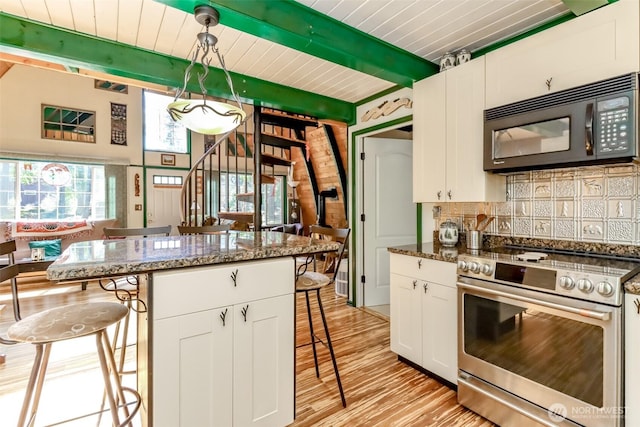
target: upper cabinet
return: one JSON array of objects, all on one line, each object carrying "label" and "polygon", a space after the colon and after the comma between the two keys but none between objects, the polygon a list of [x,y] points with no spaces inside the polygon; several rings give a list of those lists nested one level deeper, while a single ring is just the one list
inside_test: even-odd
[{"label": "upper cabinet", "polygon": [[617,2],[491,52],[486,55],[486,109],[506,104],[640,70],[639,33],[640,8],[638,0],[621,0]]},{"label": "upper cabinet", "polygon": [[413,169],[414,173],[413,192],[414,202],[460,202],[505,201],[505,176],[489,174],[483,171],[483,111],[485,107],[485,59],[482,57],[430,77],[414,84],[414,100],[413,109],[414,125],[414,136]]}]

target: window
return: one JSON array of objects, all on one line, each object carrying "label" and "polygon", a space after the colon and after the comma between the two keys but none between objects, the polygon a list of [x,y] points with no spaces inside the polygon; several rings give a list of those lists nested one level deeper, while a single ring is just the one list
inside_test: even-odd
[{"label": "window", "polygon": [[48,105],[42,105],[42,138],[95,143],[95,112]]},{"label": "window", "polygon": [[[220,175],[220,211],[245,212],[253,212],[253,197],[242,197],[242,194],[253,193],[254,189],[253,175],[249,174],[231,173],[226,173],[222,172]],[[284,176],[275,176],[275,184],[263,184],[261,196],[262,200],[262,205],[261,214],[262,224],[266,226],[279,225],[283,223],[284,199]]]},{"label": "window", "polygon": [[270,184],[262,185],[262,212],[262,223],[265,225],[278,225],[284,223],[283,217],[284,185],[284,176],[275,176],[275,184]]},{"label": "window", "polygon": [[96,165],[9,160],[0,160],[0,220],[58,220],[105,219],[105,177],[104,166]]},{"label": "window", "polygon": [[144,111],[144,146],[145,150],[154,151],[159,151],[173,153],[188,153],[187,130],[185,127],[173,121],[168,113],[166,108],[169,103],[173,101],[173,97],[148,91],[144,91],[143,99]]},{"label": "window", "polygon": [[181,187],[183,183],[183,176],[155,175],[153,175],[153,184],[160,186],[174,186]]}]

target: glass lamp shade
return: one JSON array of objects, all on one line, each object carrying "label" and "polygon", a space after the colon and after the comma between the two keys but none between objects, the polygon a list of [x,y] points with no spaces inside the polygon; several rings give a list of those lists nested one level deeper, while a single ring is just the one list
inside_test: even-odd
[{"label": "glass lamp shade", "polygon": [[215,101],[198,99],[187,100],[181,99],[168,104],[167,109],[173,120],[182,124],[189,129],[195,132],[210,135],[222,134],[230,131],[236,128],[244,121],[246,114],[241,108],[225,103]]}]

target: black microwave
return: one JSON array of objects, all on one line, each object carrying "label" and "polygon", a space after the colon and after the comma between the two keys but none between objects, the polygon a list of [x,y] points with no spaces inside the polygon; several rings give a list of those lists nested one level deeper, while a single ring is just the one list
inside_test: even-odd
[{"label": "black microwave", "polygon": [[638,121],[638,73],[632,73],[605,80],[490,109],[484,110],[484,153],[483,166],[485,171],[504,172],[567,167],[585,165],[632,162],[638,155],[638,139],[636,126]]}]

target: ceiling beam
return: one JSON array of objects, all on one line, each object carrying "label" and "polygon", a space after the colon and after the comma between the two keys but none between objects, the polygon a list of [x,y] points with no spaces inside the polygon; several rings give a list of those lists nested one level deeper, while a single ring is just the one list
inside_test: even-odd
[{"label": "ceiling beam", "polygon": [[[418,56],[387,43],[292,0],[263,1],[215,0],[210,3],[220,12],[220,24],[279,44],[405,87],[412,87],[412,83],[439,72],[439,66]],[[192,14],[196,5],[202,4],[204,0],[156,0],[156,1]]]},{"label": "ceiling beam", "polygon": [[604,6],[617,0],[562,0],[566,7],[574,14],[578,16],[596,9],[602,6]]},{"label": "ceiling beam", "polygon": [[[185,70],[189,63],[187,60],[159,54],[131,46],[46,25],[0,12],[0,53],[6,53],[34,59],[60,63],[64,66],[90,70],[173,88],[182,87]],[[230,73],[236,90],[241,98],[256,105],[322,118],[338,120],[350,124],[355,123],[355,106],[347,102],[255,78],[235,73]],[[230,95],[223,70],[210,66],[206,86],[208,95],[229,99]],[[187,92],[202,93],[195,78],[187,86]]]}]

